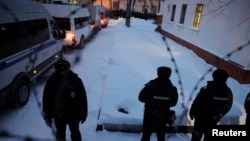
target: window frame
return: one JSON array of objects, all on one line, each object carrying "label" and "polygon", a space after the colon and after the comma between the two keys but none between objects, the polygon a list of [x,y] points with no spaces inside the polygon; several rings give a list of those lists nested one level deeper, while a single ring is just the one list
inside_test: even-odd
[{"label": "window frame", "polygon": [[171,14],[170,22],[174,22],[176,9],[176,5],[174,5],[176,4],[172,5],[172,9]]},{"label": "window frame", "polygon": [[34,46],[45,42],[46,41],[50,39],[50,35],[49,26],[47,19],[43,18],[44,19],[38,19],[32,20],[22,21],[11,23],[0,24],[0,29],[1,27],[0,34],[0,39],[1,37],[0,44],[1,48],[0,49],[0,59],[2,59],[18,53],[23,51],[29,49]]},{"label": "window frame", "polygon": [[187,4],[183,4],[182,6],[180,18],[179,22],[180,24],[184,24],[185,20],[186,12],[187,8]]},{"label": "window frame", "polygon": [[199,2],[196,6],[194,17],[192,25],[193,28],[198,29],[200,28],[201,19],[204,6],[204,4],[200,3]]}]

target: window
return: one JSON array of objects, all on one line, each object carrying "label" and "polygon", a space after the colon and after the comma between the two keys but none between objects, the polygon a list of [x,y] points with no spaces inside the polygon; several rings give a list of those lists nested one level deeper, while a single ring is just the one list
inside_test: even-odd
[{"label": "window", "polygon": [[15,54],[19,52],[27,49],[33,46],[44,42],[50,38],[50,32],[49,34],[48,24],[46,19],[36,19],[38,20],[23,21],[19,22],[11,23],[0,24],[0,59],[2,59],[11,55]]},{"label": "window", "polygon": [[187,7],[187,4],[183,4],[182,7],[180,18],[180,19],[179,23],[182,24],[184,24],[186,11]]},{"label": "window", "polygon": [[200,26],[201,17],[203,8],[203,4],[198,4],[197,3],[194,17],[193,24],[194,29],[195,28],[199,28]]},{"label": "window", "polygon": [[119,2],[113,2],[113,10],[119,10]]},{"label": "window", "polygon": [[172,10],[170,22],[171,20],[173,23],[174,19],[176,7],[176,5],[172,5]]},{"label": "window", "polygon": [[60,37],[61,32],[59,28],[54,21],[50,21],[51,26],[52,30],[52,34],[55,39],[59,39]]},{"label": "window", "polygon": [[70,19],[68,18],[64,18],[54,17],[54,19],[55,19],[57,24],[61,30],[70,30]]},{"label": "window", "polygon": [[75,30],[77,30],[85,27],[89,25],[89,17],[79,17],[81,18],[76,18],[74,19],[75,25]]}]

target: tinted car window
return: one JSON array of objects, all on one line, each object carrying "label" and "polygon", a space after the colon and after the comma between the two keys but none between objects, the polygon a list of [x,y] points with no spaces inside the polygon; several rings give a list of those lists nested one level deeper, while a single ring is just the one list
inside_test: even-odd
[{"label": "tinted car window", "polygon": [[42,43],[47,40],[49,40],[50,36],[48,26],[47,20],[45,19],[36,19],[38,20],[33,20],[21,22],[10,23],[4,24],[0,24],[0,59],[2,59],[6,57],[26,49],[37,44]]},{"label": "tinted car window", "polygon": [[61,30],[70,30],[70,19],[68,18],[62,18],[54,17],[55,20],[57,25],[58,25]]}]

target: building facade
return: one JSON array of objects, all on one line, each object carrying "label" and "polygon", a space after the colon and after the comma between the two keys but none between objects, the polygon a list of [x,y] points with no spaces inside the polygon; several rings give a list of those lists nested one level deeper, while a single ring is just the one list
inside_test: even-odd
[{"label": "building facade", "polygon": [[219,68],[226,69],[230,74],[230,76],[235,78],[242,83],[250,83],[250,34],[250,1],[246,0],[180,0],[166,0],[161,3],[160,11],[163,15],[161,29],[156,29],[161,32],[161,33],[188,48],[191,49],[198,55],[209,63]]},{"label": "building facade", "polygon": [[[145,12],[154,14],[158,12],[159,2],[159,0],[132,0],[133,6],[133,11],[138,12],[144,13]],[[99,4],[103,6],[109,10],[118,10],[123,9],[121,10],[126,10],[127,6],[127,4],[129,0],[94,0],[95,5],[96,4]]]},{"label": "building facade", "polygon": [[93,0],[35,0],[42,3],[53,3],[55,1],[61,1],[63,3],[76,4],[77,5],[84,4],[88,4],[93,3]]},{"label": "building facade", "polygon": [[[55,1],[61,1],[62,3],[77,4],[77,5],[84,4],[88,4],[101,5],[104,7],[108,10],[119,10],[121,9],[125,11],[127,9],[127,5],[129,0],[35,0],[43,3],[52,3]],[[154,14],[158,13],[159,9],[160,1],[163,1],[161,0],[132,0],[133,5],[133,9],[132,10],[136,12],[145,13],[145,12],[148,13]]]}]

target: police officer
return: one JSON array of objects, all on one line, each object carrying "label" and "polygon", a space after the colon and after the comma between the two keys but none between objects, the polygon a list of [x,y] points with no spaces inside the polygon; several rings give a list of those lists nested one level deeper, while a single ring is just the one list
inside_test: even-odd
[{"label": "police officer", "polygon": [[[176,87],[170,82],[171,69],[168,67],[160,66],[162,67],[158,67],[157,71],[158,77],[155,79],[148,82],[140,92],[138,97],[141,102],[145,103],[144,115],[143,122],[143,134],[141,140],[142,141],[150,141],[150,137],[153,131],[155,130],[157,134],[157,137],[158,141],[165,141],[165,128],[167,123],[171,118],[170,111],[170,107],[172,107],[176,105],[178,100],[178,93]],[[176,115],[171,115],[174,116]]]},{"label": "police officer", "polygon": [[233,95],[230,89],[227,85],[226,82],[228,78],[229,77],[227,72],[221,69],[217,69],[212,73],[213,81],[208,81],[206,86],[202,87],[193,102],[189,113],[191,120],[195,119],[194,124],[191,141],[200,141],[204,133],[204,140],[211,140],[211,132],[214,127],[220,120],[231,108],[233,101]]},{"label": "police officer", "polygon": [[55,123],[56,129],[56,139],[59,141],[65,141],[66,131],[66,125],[68,125],[71,133],[71,137],[72,141],[81,141],[81,135],[79,129],[79,122],[84,123],[86,119],[87,115],[87,103],[86,92],[83,84],[80,78],[75,73],[70,70],[70,63],[63,59],[56,62],[55,67],[56,72],[47,80],[44,90],[43,97],[43,109],[44,119],[47,125],[51,127],[53,118]]},{"label": "police officer", "polygon": [[244,106],[246,113],[246,118],[245,123],[247,131],[247,136],[250,136],[250,92],[249,92],[246,97],[244,104]]}]

